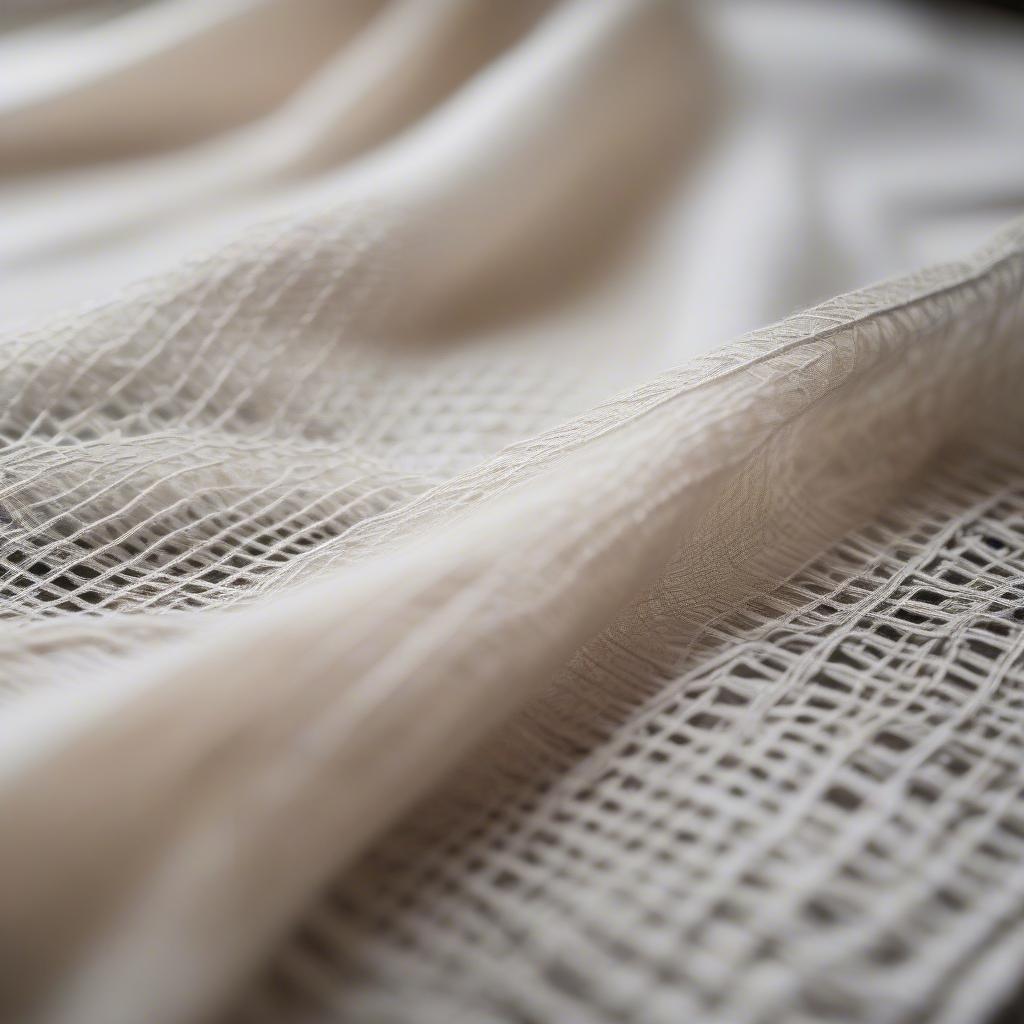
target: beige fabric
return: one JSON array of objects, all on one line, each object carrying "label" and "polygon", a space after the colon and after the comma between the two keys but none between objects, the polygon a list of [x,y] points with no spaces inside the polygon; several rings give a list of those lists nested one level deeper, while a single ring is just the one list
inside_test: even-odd
[{"label": "beige fabric", "polygon": [[[980,25],[951,59],[941,27],[917,16],[840,4],[758,53],[749,44],[773,27],[761,5],[450,0],[339,4],[238,2],[175,2],[6,42],[24,63],[0,111],[8,327],[0,345],[0,686],[0,1012],[17,1020],[119,1024],[227,1020],[778,1021],[982,1021],[1019,979],[1023,956],[1024,408],[1024,221],[981,240],[1019,190],[1024,113],[1004,100],[1021,52]],[[887,71],[890,91],[916,113],[956,110],[960,128],[883,112],[872,136],[863,117]],[[832,289],[847,292],[721,348],[719,341]],[[40,53],[83,52],[60,82],[32,83]],[[938,74],[940,106],[899,85],[908,69]],[[855,292],[848,287],[921,262],[929,267]],[[825,139],[818,161],[794,160],[806,142]],[[840,38],[828,61],[814,39]],[[55,300],[87,306],[52,316]]]}]

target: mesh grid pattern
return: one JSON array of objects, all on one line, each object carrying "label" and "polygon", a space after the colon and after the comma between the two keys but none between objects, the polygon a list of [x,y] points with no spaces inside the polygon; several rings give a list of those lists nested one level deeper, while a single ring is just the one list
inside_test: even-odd
[{"label": "mesh grid pattern", "polygon": [[1006,202],[1013,118],[998,108],[1016,78],[1007,53],[959,65],[941,35],[893,19],[881,54],[842,10],[789,41],[749,5],[616,2],[242,0],[223,7],[192,0],[157,5],[88,38],[63,87],[5,109],[7,168],[67,167],[68,175],[13,189],[14,311],[159,271],[106,302],[0,338],[0,1018],[43,1024],[399,1022],[805,1024],[981,1024],[1020,977],[1024,951],[1024,221],[973,254],[822,303],[658,376],[737,321],[758,322],[883,266],[922,232],[966,238],[996,213],[964,191]]},{"label": "mesh grid pattern", "polygon": [[[584,375],[572,350],[547,364],[495,347],[425,359],[377,342],[382,307],[397,284],[388,217],[360,208],[281,225],[85,315],[4,344],[0,676],[7,693],[56,687],[72,707],[29,772],[9,774],[0,799],[14,826],[0,854],[0,878],[10,879],[0,940],[20,956],[15,999],[68,998],[65,1018],[132,1024],[144,1011],[165,1022],[192,1020],[227,1000],[313,893],[454,766],[467,763],[461,796],[417,819],[316,911],[276,974],[286,1001],[258,988],[242,1017],[315,1019],[328,1007],[343,1019],[528,1020],[888,1021],[941,1020],[947,990],[972,1022],[992,1005],[963,972],[1013,962],[1020,887],[1016,706],[1020,680],[1022,234],[1018,223],[970,259],[835,299],[597,406],[606,370]],[[893,504],[924,465],[947,466],[914,503]],[[894,510],[814,563],[810,559],[887,506]],[[49,983],[60,959],[83,964],[66,990]],[[483,754],[475,745],[510,717],[514,721]],[[88,834],[77,829],[77,809],[94,814]]]},{"label": "mesh grid pattern", "polygon": [[419,1020],[855,1021],[941,1019],[948,995],[992,946],[1024,923],[1024,628],[1024,465],[1018,451],[987,459],[974,452],[929,479],[908,501],[849,537],[779,588],[704,628],[692,643],[685,670],[582,760],[563,757],[567,775],[555,782],[508,777],[495,796],[458,807],[433,806],[380,850],[310,918],[246,1017],[313,1019],[332,1005],[340,1019],[403,1021],[414,1004]]},{"label": "mesh grid pattern", "polygon": [[0,549],[0,616],[21,624],[74,612],[167,611],[226,606],[256,596],[328,545],[340,543],[352,526],[399,506],[514,440],[531,436],[592,400],[595,385],[580,386],[573,364],[531,366],[527,355],[487,349],[432,358],[408,352],[373,352],[373,329],[361,314],[380,305],[374,289],[389,261],[382,240],[389,218],[360,211],[358,216],[264,230],[219,253],[99,310],[87,322],[77,318],[40,332],[5,339],[0,517],[5,529]]}]

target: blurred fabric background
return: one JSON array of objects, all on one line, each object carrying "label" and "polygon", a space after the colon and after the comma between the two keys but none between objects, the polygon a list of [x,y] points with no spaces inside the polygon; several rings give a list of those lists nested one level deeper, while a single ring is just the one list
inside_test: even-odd
[{"label": "blurred fabric background", "polygon": [[[663,368],[824,297],[964,251],[1020,209],[1024,154],[1024,27],[1017,16],[984,4],[726,2],[694,4],[686,34],[660,72],[622,63],[615,89],[633,88],[646,129],[580,105],[546,127],[534,113],[536,142],[550,138],[570,170],[563,174],[527,159],[501,183],[485,217],[522,219],[520,246],[539,262],[555,242],[526,207],[553,209],[577,199],[599,260],[581,276],[565,271],[581,254],[548,259],[566,281],[546,285],[545,315],[567,318],[557,331],[592,331],[595,324],[637,325],[652,341],[637,373]],[[11,4],[7,16],[69,11],[64,19],[35,21],[3,36],[0,150],[3,288],[0,316],[7,323],[89,301],[317,196],[343,201],[352,192],[386,191],[388,167],[428,157],[439,136],[470,153],[485,126],[469,127],[469,106],[485,107],[502,71],[529,76],[545,4],[407,4],[295,0],[291,3]]]}]

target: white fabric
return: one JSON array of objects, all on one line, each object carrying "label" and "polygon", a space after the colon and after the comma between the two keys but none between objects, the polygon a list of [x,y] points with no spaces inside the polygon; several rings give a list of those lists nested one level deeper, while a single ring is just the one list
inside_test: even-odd
[{"label": "white fabric", "polygon": [[[1021,978],[1024,916],[1024,465],[1021,452],[1024,223],[1019,219],[1024,152],[1024,33],[1007,22],[860,4],[709,4],[412,0],[175,0],[19,30],[2,43],[11,86],[0,95],[3,334],[0,350],[0,814],[0,1013],[26,1020],[126,1024],[210,1019],[424,1021],[983,1021]],[[837,292],[847,292],[766,328],[762,324]]]}]

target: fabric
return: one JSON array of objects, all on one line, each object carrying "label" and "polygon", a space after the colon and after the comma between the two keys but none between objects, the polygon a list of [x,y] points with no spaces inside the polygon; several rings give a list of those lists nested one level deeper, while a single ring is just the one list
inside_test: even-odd
[{"label": "fabric", "polygon": [[81,13],[14,31],[3,42],[11,86],[0,99],[4,281],[0,387],[0,1018],[44,1022],[324,1021],[984,1022],[1020,983],[1024,962],[1024,220],[1017,218],[1024,161],[1024,31],[1007,22],[860,4],[598,2],[174,0]]}]

